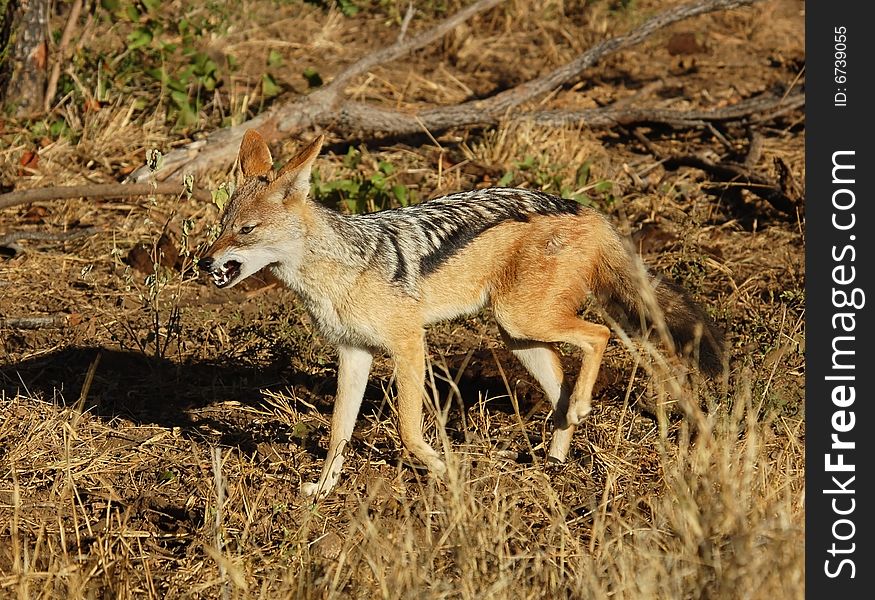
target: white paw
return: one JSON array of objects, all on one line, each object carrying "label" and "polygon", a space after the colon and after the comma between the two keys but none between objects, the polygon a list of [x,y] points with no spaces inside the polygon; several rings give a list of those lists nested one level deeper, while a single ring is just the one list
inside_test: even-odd
[{"label": "white paw", "polygon": [[429,471],[438,476],[442,476],[446,473],[447,469],[445,463],[439,459],[433,457],[428,463],[428,467]]},{"label": "white paw", "polygon": [[301,495],[306,498],[315,498],[320,489],[320,485],[314,481],[309,483],[303,483],[300,489]]},{"label": "white paw", "polygon": [[576,426],[580,424],[591,411],[591,403],[588,401],[578,401],[568,407],[566,418],[567,424]]},{"label": "white paw", "polygon": [[419,449],[413,449],[412,453],[416,459],[422,463],[427,468],[429,472],[435,475],[440,476],[444,475],[447,470],[445,463],[440,459],[438,453],[429,447]]}]

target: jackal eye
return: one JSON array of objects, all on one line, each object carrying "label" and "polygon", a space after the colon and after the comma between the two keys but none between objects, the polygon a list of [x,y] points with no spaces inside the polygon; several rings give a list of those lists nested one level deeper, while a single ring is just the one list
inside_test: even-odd
[{"label": "jackal eye", "polygon": [[256,225],[249,225],[245,226],[242,226],[239,231],[240,234],[247,234],[251,233],[254,229]]}]

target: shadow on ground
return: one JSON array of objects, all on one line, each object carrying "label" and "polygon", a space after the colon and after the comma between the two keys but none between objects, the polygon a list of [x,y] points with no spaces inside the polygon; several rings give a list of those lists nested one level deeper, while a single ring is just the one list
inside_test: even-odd
[{"label": "shadow on ground", "polygon": [[[108,421],[120,418],[137,425],[153,425],[179,429],[181,434],[199,439],[218,437],[218,443],[247,449],[263,442],[293,442],[297,434],[278,419],[254,419],[250,411],[236,409],[242,407],[261,409],[266,407],[266,395],[272,392],[307,400],[295,408],[305,413],[315,409],[328,418],[331,412],[337,373],[332,369],[319,374],[301,372],[288,364],[256,365],[227,362],[177,361],[147,356],[140,352],[96,347],[70,347],[15,364],[0,366],[0,391],[8,397],[19,395],[68,406],[82,402],[83,409]],[[445,355],[433,363],[438,398],[443,402],[451,401],[450,421],[460,414],[458,396],[450,392],[452,387],[458,388],[466,410],[484,398],[489,398],[489,410],[513,415],[515,409],[507,394],[508,385],[515,392],[521,411],[526,412],[543,399],[540,390],[508,352],[479,349],[468,354]],[[386,407],[384,390],[391,389],[391,378],[376,372],[370,378],[362,411],[391,416],[391,410]],[[448,384],[446,372],[456,381]]]}]

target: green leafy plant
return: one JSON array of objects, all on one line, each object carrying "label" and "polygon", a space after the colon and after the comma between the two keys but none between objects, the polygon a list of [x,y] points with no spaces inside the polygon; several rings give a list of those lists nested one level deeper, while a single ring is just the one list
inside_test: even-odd
[{"label": "green leafy plant", "polygon": [[122,31],[128,28],[123,54],[112,57],[97,57],[108,73],[107,84],[118,88],[139,87],[144,76],[161,85],[161,94],[169,100],[168,116],[174,120],[176,128],[187,129],[200,123],[200,113],[211,100],[215,90],[220,87],[230,71],[236,67],[236,61],[230,56],[219,59],[204,51],[205,40],[214,34],[222,34],[226,28],[227,13],[232,8],[211,2],[209,11],[191,9],[181,15],[176,15],[158,0],[102,0],[103,18],[110,20]]},{"label": "green leafy plant", "polygon": [[361,172],[358,168],[361,162],[361,152],[351,146],[344,160],[344,166],[353,171],[351,176],[324,182],[319,171],[314,170],[311,190],[315,200],[331,205],[344,208],[351,213],[363,213],[398,206],[405,206],[418,202],[417,194],[405,185],[397,181],[395,175],[396,169],[394,165],[386,161],[378,161],[377,170],[367,175]]},{"label": "green leafy plant", "polygon": [[593,181],[591,173],[592,162],[588,160],[577,167],[572,178],[567,177],[568,166],[538,159],[533,156],[528,155],[500,178],[496,185],[501,186],[519,185],[523,183],[533,184],[537,189],[566,198],[573,200],[587,206],[595,204],[597,200],[590,194],[595,192],[600,198],[601,204],[611,205],[615,199],[611,193],[614,184],[610,181],[604,180]]}]

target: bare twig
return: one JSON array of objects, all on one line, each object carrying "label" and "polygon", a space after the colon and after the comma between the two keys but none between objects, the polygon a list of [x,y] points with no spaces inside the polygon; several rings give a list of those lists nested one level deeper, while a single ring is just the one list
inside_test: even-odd
[{"label": "bare twig", "polygon": [[[657,31],[679,21],[711,12],[753,4],[761,0],[701,0],[669,9],[653,17],[626,35],[604,41],[548,74],[482,100],[474,100],[457,105],[424,110],[413,114],[342,100],[342,93],[352,79],[376,66],[398,58],[437,39],[468,18],[497,4],[499,0],[481,0],[464,9],[435,27],[406,42],[400,41],[363,58],[340,73],[328,86],[292,103],[285,104],[234,127],[214,132],[205,140],[165,154],[163,168],[154,174],[144,167],[137,170],[130,177],[131,181],[162,180],[181,177],[182,171],[197,172],[233,163],[245,129],[257,128],[269,142],[293,134],[307,127],[318,126],[346,132],[362,132],[366,134],[399,135],[420,132],[424,127],[433,132],[459,126],[493,124],[506,117],[511,109],[575,80],[586,70],[607,55],[639,43]],[[601,114],[601,122],[592,124],[592,115],[580,110],[576,113],[528,113],[542,119],[545,126],[569,122],[582,122],[589,126],[604,126],[622,117]],[[693,118],[684,118],[677,122],[687,126],[700,123]],[[643,120],[631,117],[631,122]]]},{"label": "bare twig", "polygon": [[[177,195],[185,192],[182,182],[161,182],[163,183],[117,184],[87,184],[75,186],[64,186],[18,190],[0,195],[0,209],[32,202],[78,198],[90,198],[123,197],[157,195]],[[206,190],[196,188],[192,190],[192,195],[199,200],[209,201],[212,195]]]},{"label": "bare twig", "polygon": [[[762,136],[755,132],[751,134],[751,142],[747,158],[743,164],[727,161],[716,162],[704,156],[698,155],[677,155],[661,152],[644,134],[640,128],[634,128],[633,135],[666,169],[673,170],[685,166],[699,169],[718,179],[749,190],[764,199],[777,210],[788,215],[795,215],[799,202],[784,192],[785,186],[753,171],[753,166],[762,151]],[[734,114],[735,111],[727,110],[727,114]],[[792,101],[794,97],[788,97],[786,101]]]},{"label": "bare twig", "polygon": [[762,155],[764,143],[764,138],[759,132],[751,131],[749,135],[750,139],[747,154],[744,160],[744,166],[747,168],[753,168],[759,160]]},{"label": "bare twig", "polygon": [[66,57],[66,50],[69,44],[75,26],[78,21],[82,6],[82,0],[74,0],[71,6],[69,15],[60,39],[53,66],[47,83],[44,101],[44,108],[45,112],[49,112],[51,108],[51,104],[56,92],[62,64]]},{"label": "bare twig", "polygon": [[398,37],[398,43],[402,42],[405,37],[410,23],[415,13],[415,9],[412,2],[410,2],[404,17],[402,21],[400,31]]},{"label": "bare twig", "polygon": [[0,317],[0,329],[25,329],[29,330],[36,329],[65,327],[66,326],[78,322],[80,318],[78,314],[69,314],[60,313],[44,316]]},{"label": "bare twig", "polygon": [[731,162],[723,162],[717,163],[707,158],[693,155],[669,156],[664,164],[665,168],[670,169],[685,166],[696,168],[704,171],[717,178],[737,186],[741,186],[767,201],[774,208],[780,212],[788,215],[795,216],[797,211],[798,202],[784,193],[779,184],[769,178],[754,172],[743,165]]}]

